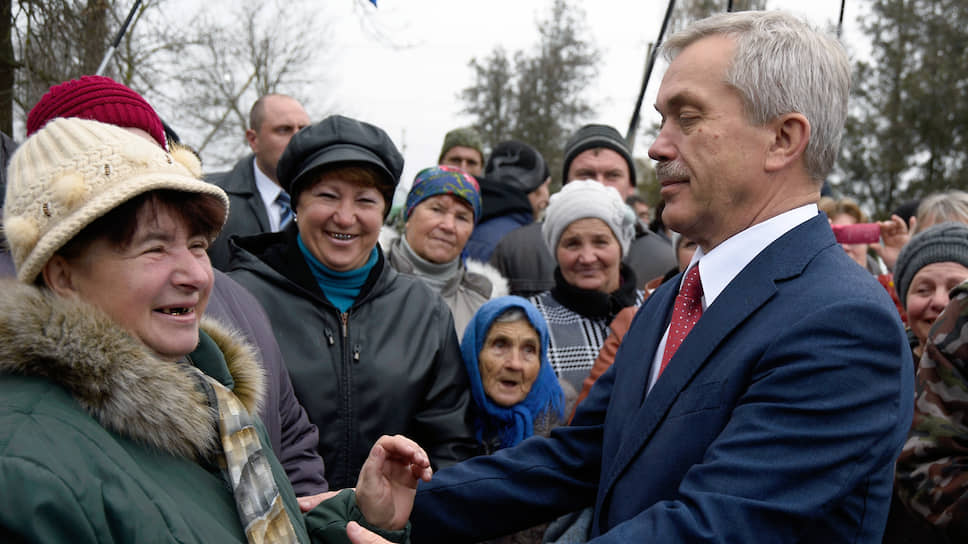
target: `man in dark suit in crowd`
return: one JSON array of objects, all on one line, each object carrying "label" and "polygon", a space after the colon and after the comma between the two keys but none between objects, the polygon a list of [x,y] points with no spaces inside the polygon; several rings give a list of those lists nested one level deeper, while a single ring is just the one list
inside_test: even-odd
[{"label": "man in dark suit in crowd", "polygon": [[209,253],[213,266],[221,270],[227,270],[229,259],[228,238],[233,235],[245,236],[280,230],[290,222],[293,216],[289,196],[280,186],[276,176],[276,166],[280,156],[294,134],[311,122],[301,103],[289,96],[280,94],[269,94],[258,99],[251,108],[249,121],[250,127],[244,135],[253,153],[238,161],[232,170],[209,176],[209,180],[219,186],[228,194],[230,201],[230,215],[220,234],[210,248]]},{"label": "man in dark suit in crowd", "polygon": [[412,519],[414,541],[478,541],[522,528],[591,506],[590,526],[580,542],[724,542],[873,543],[881,541],[890,502],[894,463],[910,425],[913,403],[912,360],[896,310],[881,286],[848,258],[834,239],[826,217],[817,208],[821,185],[837,154],[848,100],[849,63],[837,40],[782,12],[741,12],[710,17],[671,37],[662,47],[670,63],[655,101],[663,125],[649,153],[656,162],[667,225],[700,244],[687,270],[654,292],[638,311],[610,369],[597,382],[569,425],[511,448],[440,471],[429,484],[420,486]]}]

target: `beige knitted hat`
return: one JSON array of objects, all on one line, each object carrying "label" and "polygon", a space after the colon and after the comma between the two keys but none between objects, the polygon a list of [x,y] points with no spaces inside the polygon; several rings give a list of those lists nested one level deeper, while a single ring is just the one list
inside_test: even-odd
[{"label": "beige knitted hat", "polygon": [[10,162],[3,220],[3,226],[20,282],[32,283],[52,255],[88,225],[126,201],[149,191],[167,189],[215,196],[222,201],[228,214],[228,198],[221,189],[200,179],[200,164],[193,154],[184,150],[173,157],[153,142],[116,126],[75,118],[53,120],[29,138],[17,149]]}]

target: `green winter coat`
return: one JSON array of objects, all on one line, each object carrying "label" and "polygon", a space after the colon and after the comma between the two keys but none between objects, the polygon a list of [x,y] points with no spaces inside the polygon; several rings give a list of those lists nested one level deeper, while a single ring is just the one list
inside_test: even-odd
[{"label": "green winter coat", "polygon": [[[93,306],[10,281],[0,284],[0,541],[25,541],[51,543],[124,542],[245,542],[234,499],[218,468],[209,461],[217,445],[216,421],[204,395],[181,365],[160,360]],[[262,370],[249,347],[213,322],[206,322],[199,346],[188,358],[195,366],[233,390],[250,412],[255,414],[262,397]],[[283,470],[270,449],[265,450],[300,542],[344,542],[347,520],[363,521],[350,491],[303,516]],[[383,536],[405,540],[406,530]],[[260,422],[256,422],[264,445],[269,443]]]}]

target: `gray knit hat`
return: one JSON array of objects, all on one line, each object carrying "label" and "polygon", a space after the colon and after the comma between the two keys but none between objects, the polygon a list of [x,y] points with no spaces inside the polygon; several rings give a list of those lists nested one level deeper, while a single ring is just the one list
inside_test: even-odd
[{"label": "gray knit hat", "polygon": [[628,254],[629,247],[634,236],[636,216],[630,207],[625,205],[619,193],[613,188],[591,180],[576,180],[564,186],[557,194],[551,195],[541,230],[545,241],[553,255],[562,234],[570,224],[578,220],[588,218],[598,218],[609,226],[621,246],[623,257]]},{"label": "gray knit hat", "polygon": [[573,160],[581,153],[591,149],[604,148],[610,149],[620,154],[628,164],[631,185],[636,186],[636,172],[634,162],[626,140],[616,129],[608,125],[594,124],[589,124],[582,127],[569,138],[565,147],[563,165],[562,184],[568,183],[568,171]]},{"label": "gray knit hat", "polygon": [[906,296],[912,281],[918,271],[928,265],[943,262],[953,262],[968,267],[968,225],[961,223],[948,222],[932,226],[915,235],[902,249],[896,261],[894,272],[894,280],[896,289],[901,302],[906,310]]},{"label": "gray knit hat", "polygon": [[44,266],[53,255],[87,226],[125,202],[150,191],[165,189],[213,196],[223,204],[227,216],[229,203],[227,195],[217,186],[199,179],[201,169],[197,158],[191,152],[168,153],[154,142],[115,126],[78,118],[56,118],[29,137],[14,154],[9,165],[3,225],[19,281],[32,284]]}]

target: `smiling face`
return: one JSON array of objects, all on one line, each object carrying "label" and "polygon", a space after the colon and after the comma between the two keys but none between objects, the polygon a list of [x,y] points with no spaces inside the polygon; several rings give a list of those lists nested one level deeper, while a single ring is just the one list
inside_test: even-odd
[{"label": "smiling face", "polygon": [[340,169],[323,172],[316,182],[299,191],[296,207],[298,229],[303,242],[312,255],[324,265],[334,271],[350,271],[361,267],[366,263],[378,239],[386,203],[381,193],[373,184],[347,181],[341,176]]},{"label": "smiling face", "polygon": [[163,359],[175,361],[194,350],[198,343],[199,320],[206,307],[213,283],[213,272],[207,255],[208,235],[191,232],[185,220],[165,206],[156,206],[153,214],[149,205],[143,205],[138,214],[137,226],[129,243],[120,246],[103,237],[96,238],[86,245],[77,256],[67,257],[57,254],[45,265],[44,278],[49,287],[62,296],[75,295],[99,308]]},{"label": "smiling face", "polygon": [[538,334],[528,321],[522,319],[511,322],[494,322],[490,327],[479,355],[479,369],[484,390],[487,396],[497,405],[503,407],[511,407],[526,399],[539,373],[541,364],[540,349],[540,340]]},{"label": "smiling face", "polygon": [[584,218],[572,222],[562,233],[556,249],[556,257],[562,276],[568,284],[583,289],[611,293],[620,287],[621,246],[614,234],[605,222],[596,218]]},{"label": "smiling face", "polygon": [[906,296],[906,307],[909,325],[917,337],[922,347],[925,343],[930,329],[939,315],[949,302],[948,294],[951,289],[968,279],[968,268],[958,263],[952,262],[940,262],[923,266],[913,277]]},{"label": "smiling face", "polygon": [[748,120],[740,94],[723,80],[735,47],[732,39],[721,36],[710,36],[695,42],[684,49],[669,66],[657,96],[656,108],[662,117],[662,127],[648,154],[657,161],[656,172],[665,204],[662,219],[666,226],[691,238],[707,251],[747,227],[775,214],[769,206],[775,196],[784,190],[779,182],[773,183],[765,174],[766,154],[772,144],[774,131],[771,125],[753,126]]},{"label": "smiling face", "polygon": [[431,262],[439,264],[450,262],[458,257],[466,244],[474,228],[474,216],[472,207],[464,200],[449,194],[442,194],[427,198],[415,206],[406,224],[406,241],[417,255]]}]

